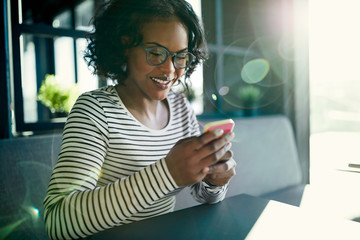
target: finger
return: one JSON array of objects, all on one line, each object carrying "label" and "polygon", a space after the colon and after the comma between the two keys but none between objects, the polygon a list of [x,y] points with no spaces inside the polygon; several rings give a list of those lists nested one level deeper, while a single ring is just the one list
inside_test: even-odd
[{"label": "finger", "polygon": [[225,162],[226,166],[227,164],[227,170],[228,168],[227,172],[228,171],[235,168],[237,164],[236,161],[232,158]]},{"label": "finger", "polygon": [[[221,161],[227,160],[230,158],[226,158],[231,154],[233,153],[229,152],[231,148],[232,144],[231,142],[225,142],[225,144],[211,156],[210,155],[210,160],[214,161],[211,163],[214,164],[215,164]],[[218,143],[221,144],[223,143]]]},{"label": "finger", "polygon": [[230,132],[222,136],[223,137],[229,142],[235,137],[235,134],[232,132]]},{"label": "finger", "polygon": [[232,168],[232,169],[224,173],[214,174],[208,174],[204,179],[214,185],[221,186],[225,185],[225,184],[229,183],[230,179],[234,176],[236,175],[236,173],[235,168]]},{"label": "finger", "polygon": [[208,159],[208,160],[204,162],[202,168],[210,165],[213,164],[222,157],[223,157],[226,151],[222,150],[223,148],[226,144],[227,143],[225,139],[218,137],[220,138],[216,139],[205,145],[204,145],[195,152],[194,153],[192,157],[201,161],[205,160],[203,159]]},{"label": "finger", "polygon": [[225,162],[217,163],[213,165],[212,164],[209,168],[208,174],[221,174],[227,172],[229,170],[229,166],[226,160]]},{"label": "finger", "polygon": [[226,151],[226,152],[223,157],[219,160],[219,162],[222,161],[226,161],[232,158],[233,156],[233,152],[230,150]]},{"label": "finger", "polygon": [[208,175],[209,174],[220,174],[225,173],[236,167],[236,163],[234,159],[230,158],[232,159],[230,159],[226,161],[217,163],[209,167]]},{"label": "finger", "polygon": [[197,143],[196,150],[198,150],[202,148],[204,146],[208,144],[218,138],[222,136],[223,132],[223,130],[221,129],[215,129],[217,130],[209,131],[204,133],[200,136],[195,139],[197,139]]},{"label": "finger", "polygon": [[211,166],[209,168],[208,174],[215,175],[226,172],[228,169],[228,164],[227,166],[226,162],[221,162],[223,163],[218,163]]},{"label": "finger", "polygon": [[232,168],[225,172],[221,172],[208,174],[207,173],[206,178],[219,180],[220,181],[224,180],[228,180],[232,178],[232,177],[236,175],[236,171],[235,168]]},{"label": "finger", "polygon": [[231,145],[231,143],[227,143],[224,139],[219,138],[219,139],[212,142],[202,148],[197,152],[197,156],[200,160],[202,164],[202,168],[212,165],[218,162],[225,154],[228,150]]}]

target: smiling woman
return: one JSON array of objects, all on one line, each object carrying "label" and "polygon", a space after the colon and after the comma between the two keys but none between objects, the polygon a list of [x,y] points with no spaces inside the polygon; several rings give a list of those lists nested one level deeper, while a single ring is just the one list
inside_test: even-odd
[{"label": "smiling woman", "polygon": [[185,96],[172,90],[172,86],[177,82],[186,80],[200,63],[206,59],[207,53],[203,30],[200,21],[189,3],[183,0],[113,0],[100,7],[94,18],[94,31],[89,34],[89,43],[85,58],[96,74],[114,80],[117,84],[84,93],[77,100],[68,117],[64,130],[61,151],[50,181],[44,203],[46,228],[49,236],[54,239],[86,237],[102,230],[144,219],[173,211],[175,203],[175,195],[188,185],[194,199],[201,203],[215,203],[224,199],[230,180],[235,174],[230,142],[234,135],[232,132],[225,134],[221,131],[208,132],[201,134],[195,114]]}]

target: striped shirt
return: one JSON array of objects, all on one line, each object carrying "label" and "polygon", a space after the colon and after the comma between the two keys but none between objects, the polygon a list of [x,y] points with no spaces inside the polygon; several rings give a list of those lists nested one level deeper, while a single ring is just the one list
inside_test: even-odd
[{"label": "striped shirt", "polygon": [[[113,85],[82,94],[78,99],[68,117],[64,130],[61,150],[48,186],[48,190],[44,202],[46,230],[51,239],[72,239],[85,237],[106,229],[166,213],[173,211],[175,200],[175,195],[183,189],[177,185],[169,172],[164,158],[179,139],[200,135],[199,127],[195,114],[191,109],[187,100],[182,94],[170,91],[167,98],[170,111],[169,123],[166,127],[160,130],[149,129],[133,117],[123,104]],[[221,187],[210,186],[202,181],[191,186],[191,193],[198,202],[216,203],[225,197],[227,186]]]}]

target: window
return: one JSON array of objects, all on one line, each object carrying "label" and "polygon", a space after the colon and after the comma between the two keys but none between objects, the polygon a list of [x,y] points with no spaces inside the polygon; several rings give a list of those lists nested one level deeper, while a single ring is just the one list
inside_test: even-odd
[{"label": "window", "polygon": [[71,1],[44,1],[40,4],[35,4],[30,0],[23,0],[21,1],[11,1],[12,40],[14,89],[15,115],[15,132],[25,134],[29,132],[51,131],[62,130],[65,119],[57,117],[46,107],[37,100],[37,96],[41,85],[47,75],[54,75],[57,81],[63,86],[74,88],[76,83],[79,93],[101,87],[106,83],[92,74],[83,59],[83,52],[86,47],[85,33],[91,29],[90,20],[94,12],[95,5],[99,3],[99,0]]},{"label": "window", "polygon": [[290,36],[291,18],[286,14],[291,10],[287,1],[269,1],[207,0],[202,2],[202,9],[206,35],[211,56],[204,66],[204,88],[203,92],[204,110],[203,116],[220,116],[235,117],[284,113],[285,101],[291,101],[288,90],[291,83],[292,46]]},{"label": "window", "polygon": [[204,65],[203,99],[204,111],[200,118],[230,118],[281,114],[287,116],[291,122],[294,130],[304,182],[309,182],[309,165],[308,80],[308,60],[307,9],[308,1],[266,0],[247,1],[243,0],[207,0],[202,2],[202,12],[208,44],[210,51],[210,58]]},{"label": "window", "polygon": [[[360,40],[360,30],[358,26],[360,19],[359,15],[360,5],[359,1],[355,0],[336,1],[317,0],[309,1],[310,9],[309,41],[310,57],[310,99],[311,105],[310,119],[311,129],[310,144],[311,182],[328,184],[336,180],[338,185],[344,178],[345,181],[353,175],[359,172],[360,166],[360,153],[358,145],[360,138],[360,74],[358,70],[360,50],[359,44]],[[338,178],[346,172],[347,177]],[[347,182],[347,188],[352,189]],[[351,180],[352,184],[356,183]]]},{"label": "window", "polygon": [[[195,97],[192,102],[196,113],[202,117],[217,117],[221,116],[232,117],[285,113],[291,115],[287,109],[291,109],[293,103],[292,94],[292,51],[291,28],[292,22],[288,12],[292,12],[288,1],[276,1],[262,0],[258,1],[216,0],[189,0],[195,10],[203,19],[210,52],[210,59],[192,75],[191,84]],[[50,1],[43,1],[41,7],[36,7],[31,0],[11,1],[13,66],[14,90],[15,131],[19,133],[39,131],[47,131],[62,130],[65,118],[53,118],[51,112],[36,99],[40,87],[47,74],[54,74],[62,85],[78,84],[80,92],[97,88],[107,84],[106,80],[97,78],[91,74],[82,58],[82,52],[86,46],[85,33],[91,29],[89,22],[94,12],[94,8],[104,0]]]}]

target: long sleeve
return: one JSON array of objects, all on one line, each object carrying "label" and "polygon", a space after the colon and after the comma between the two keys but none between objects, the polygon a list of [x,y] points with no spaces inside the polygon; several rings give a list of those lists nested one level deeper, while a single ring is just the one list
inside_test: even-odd
[{"label": "long sleeve", "polygon": [[44,201],[46,228],[51,239],[71,239],[83,237],[121,224],[129,218],[146,209],[152,210],[154,215],[170,209],[161,208],[157,210],[152,208],[155,202],[164,201],[161,205],[172,207],[171,198],[164,198],[178,188],[171,176],[163,159],[155,162],[130,175],[103,186],[98,186],[103,173],[104,160],[109,151],[109,136],[108,121],[105,117],[104,110],[91,98],[80,97],[70,114],[64,130],[62,147],[58,162],[55,167],[49,185],[47,195]]}]

